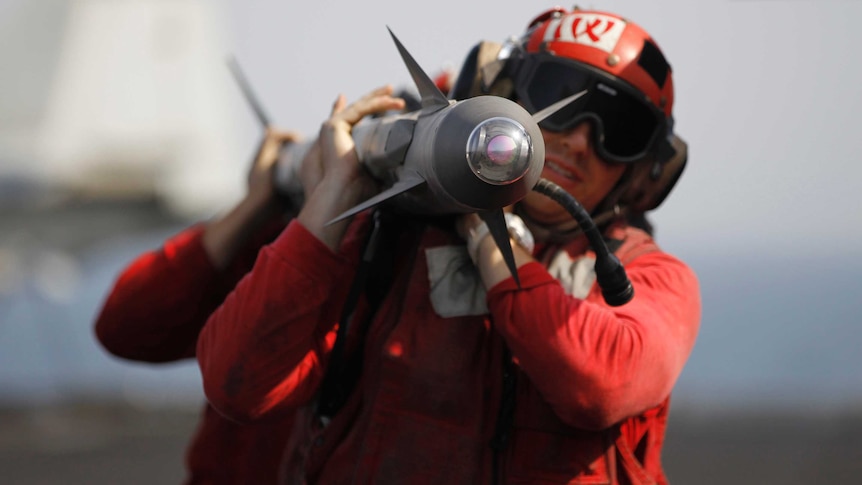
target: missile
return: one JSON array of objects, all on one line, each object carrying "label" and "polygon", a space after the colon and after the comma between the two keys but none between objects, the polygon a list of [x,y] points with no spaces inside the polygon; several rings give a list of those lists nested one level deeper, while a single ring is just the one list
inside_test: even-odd
[{"label": "missile", "polygon": [[[538,123],[583,95],[586,91],[576,93],[532,115],[510,100],[494,96],[482,96],[459,101],[447,99],[390,30],[391,35],[421,95],[420,108],[410,113],[385,115],[363,120],[352,129],[359,161],[385,187],[382,192],[333,219],[330,224],[382,203],[390,210],[416,214],[477,213],[487,225],[516,283],[520,286],[502,208],[521,200],[530,189],[545,194],[563,205],[583,229],[597,256],[595,271],[606,301],[613,306],[625,305],[633,296],[633,289],[622,265],[605,244],[594,222],[578,201],[552,182],[539,178],[544,162],[544,143]],[[304,196],[298,173],[301,161],[315,141],[294,142],[283,147],[274,175],[274,183],[281,194],[291,199],[296,207],[301,207]],[[269,126],[269,121],[234,59],[230,66],[245,96],[263,126]]]},{"label": "missile", "polygon": [[[520,285],[502,208],[521,200],[538,182],[544,163],[544,142],[538,123],[584,94],[576,93],[532,115],[515,102],[499,96],[479,96],[459,101],[448,99],[389,29],[390,34],[419,92],[421,108],[411,113],[394,114],[362,120],[352,130],[359,160],[384,189],[375,196],[344,212],[328,223],[335,223],[379,204],[397,212],[417,214],[462,214],[476,212],[487,225],[515,280]],[[290,144],[283,153],[276,170],[276,182],[281,191],[294,199],[301,199],[302,192],[297,168],[312,142]]]}]

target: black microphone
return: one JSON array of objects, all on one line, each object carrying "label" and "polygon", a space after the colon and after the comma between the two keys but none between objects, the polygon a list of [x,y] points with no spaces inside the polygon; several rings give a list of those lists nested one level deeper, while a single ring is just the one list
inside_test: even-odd
[{"label": "black microphone", "polygon": [[620,260],[611,252],[592,218],[586,210],[573,196],[556,184],[542,177],[533,189],[562,205],[578,223],[583,231],[596,255],[595,269],[597,282],[601,289],[604,300],[611,306],[620,306],[629,302],[634,297],[634,289]]}]

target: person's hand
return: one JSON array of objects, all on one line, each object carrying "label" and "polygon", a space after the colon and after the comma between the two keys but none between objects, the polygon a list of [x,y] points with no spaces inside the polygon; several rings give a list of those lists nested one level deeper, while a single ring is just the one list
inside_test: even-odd
[{"label": "person's hand", "polygon": [[256,156],[249,170],[247,177],[247,197],[254,199],[265,204],[274,201],[276,192],[273,180],[273,173],[282,148],[286,144],[298,141],[301,137],[294,132],[282,131],[272,127],[267,127]]},{"label": "person's hand", "polygon": [[468,241],[472,230],[482,224],[483,222],[477,213],[469,213],[458,216],[456,219],[456,230],[458,234],[464,241]]},{"label": "person's hand", "polygon": [[308,151],[301,162],[299,170],[299,176],[304,194],[311,194],[323,178],[324,172],[321,157],[320,140],[316,139],[311,145]]},{"label": "person's hand", "polygon": [[298,135],[268,127],[247,176],[247,195],[227,212],[209,221],[203,233],[202,242],[207,255],[215,267],[221,269],[226,268],[243,245],[273,214],[278,205],[273,178],[273,171],[283,144],[297,141]]},{"label": "person's hand", "polygon": [[[316,170],[322,175],[321,180],[326,180],[334,186],[341,187],[345,195],[354,194],[360,197],[366,196],[375,189],[375,184],[361,165],[355,149],[355,143],[351,133],[352,127],[366,116],[393,110],[402,110],[406,104],[403,99],[392,96],[393,90],[391,84],[376,89],[348,106],[344,96],[340,94],[333,106],[330,118],[322,124],[316,149],[319,150],[319,166]],[[312,166],[306,168],[311,171],[315,170]]]},{"label": "person's hand", "polygon": [[348,106],[344,96],[340,94],[333,106],[330,118],[322,124],[318,139],[301,164],[301,179],[307,196],[305,205],[298,218],[304,226],[332,249],[336,249],[346,228],[346,224],[334,224],[328,227],[327,222],[371,195],[376,188],[376,184],[359,161],[354,140],[351,133],[353,126],[366,116],[391,110],[404,110],[405,104],[403,99],[392,96],[393,88],[388,85],[374,90]]},{"label": "person's hand", "polygon": [[[457,217],[456,222],[456,231],[463,240],[467,241],[471,233],[471,229],[472,229],[483,223],[483,221],[477,213],[467,213]],[[515,205],[510,205],[503,208],[504,213],[509,213],[513,211]]]}]

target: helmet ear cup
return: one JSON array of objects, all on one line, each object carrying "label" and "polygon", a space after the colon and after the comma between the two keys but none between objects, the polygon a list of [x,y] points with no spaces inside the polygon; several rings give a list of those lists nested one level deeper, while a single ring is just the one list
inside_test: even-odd
[{"label": "helmet ear cup", "polygon": [[481,41],[471,49],[464,61],[449,96],[450,99],[461,100],[480,95],[494,95],[509,98],[513,91],[511,82],[502,75],[507,61],[498,57],[503,46],[499,43],[488,41]]},{"label": "helmet ear cup", "polygon": [[686,142],[674,133],[671,139],[671,145],[675,152],[666,162],[656,161],[648,163],[644,163],[644,167],[638,169],[629,188],[621,198],[621,203],[629,208],[630,212],[641,213],[655,209],[665,200],[679,179],[687,163],[688,155],[688,146]]},{"label": "helmet ear cup", "polygon": [[651,165],[650,176],[651,180],[657,180],[660,178],[663,171],[662,163],[656,161]]}]

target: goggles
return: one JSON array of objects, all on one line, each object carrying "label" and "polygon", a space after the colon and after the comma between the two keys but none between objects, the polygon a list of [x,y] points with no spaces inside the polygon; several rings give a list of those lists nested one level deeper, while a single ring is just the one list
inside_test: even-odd
[{"label": "goggles", "polygon": [[586,120],[593,121],[596,152],[608,162],[627,163],[639,161],[649,155],[668,128],[664,113],[653,106],[643,94],[626,83],[603,73],[597,69],[566,59],[549,54],[540,53],[524,56],[514,77],[515,89],[518,99],[529,112],[535,113],[559,100],[586,89],[586,94],[538,124],[548,131],[561,132],[569,130]]}]

